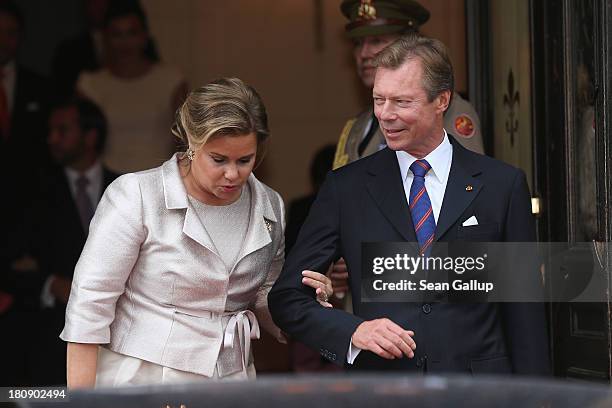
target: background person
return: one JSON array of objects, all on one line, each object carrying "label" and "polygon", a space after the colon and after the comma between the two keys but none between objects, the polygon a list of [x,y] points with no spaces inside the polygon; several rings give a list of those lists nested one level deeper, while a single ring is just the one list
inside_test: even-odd
[{"label": "background person", "polygon": [[31,282],[27,286],[35,287],[34,293],[42,307],[35,322],[30,322],[38,347],[31,347],[32,383],[38,385],[57,385],[66,383],[66,345],[58,337],[58,333],[62,330],[74,269],[87,237],[89,223],[104,190],[118,175],[111,172],[102,165],[99,158],[104,148],[107,126],[105,118],[100,109],[91,101],[81,98],[71,98],[55,104],[52,109],[49,121],[48,144],[55,166],[43,175],[36,195],[37,200],[27,213],[22,230],[27,237],[26,255],[13,262],[14,273]]},{"label": "background person", "polygon": [[175,149],[173,137],[168,131],[172,122],[172,116],[184,98],[187,91],[185,80],[177,68],[161,62],[149,52],[152,43],[145,12],[136,0],[122,0],[109,3],[103,29],[105,64],[101,70],[94,72],[82,72],[77,82],[77,91],[96,102],[103,110],[109,122],[109,132],[107,146],[103,158],[104,163],[115,172],[122,173],[144,170],[161,164]]},{"label": "background person", "polygon": [[18,53],[22,45],[26,22],[20,8],[12,0],[0,0],[0,181],[3,187],[4,199],[0,200],[0,225],[2,229],[3,243],[0,247],[0,333],[0,351],[4,366],[13,368],[0,373],[0,385],[30,385],[32,380],[31,364],[27,342],[39,305],[31,285],[23,288],[21,276],[15,276],[11,263],[20,256],[25,243],[18,225],[25,215],[25,211],[36,197],[33,184],[51,163],[45,140],[49,92],[47,79],[24,67],[18,60]]}]

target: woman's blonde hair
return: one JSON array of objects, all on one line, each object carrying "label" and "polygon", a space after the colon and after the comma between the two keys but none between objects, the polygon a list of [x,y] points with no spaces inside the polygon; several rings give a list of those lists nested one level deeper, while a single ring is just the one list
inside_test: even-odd
[{"label": "woman's blonde hair", "polygon": [[256,165],[260,163],[263,158],[264,143],[269,135],[267,116],[263,101],[254,88],[246,84],[238,78],[221,78],[191,91],[182,105],[177,109],[172,129],[172,133],[191,149],[196,150],[207,142],[213,136],[239,136],[254,133],[257,138],[257,150]]}]

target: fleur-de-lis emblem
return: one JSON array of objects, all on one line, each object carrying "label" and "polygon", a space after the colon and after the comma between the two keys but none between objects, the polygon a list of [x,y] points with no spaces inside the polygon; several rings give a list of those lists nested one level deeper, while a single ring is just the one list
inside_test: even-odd
[{"label": "fleur-de-lis emblem", "polygon": [[514,76],[511,69],[508,76],[508,86],[507,93],[503,97],[503,104],[509,108],[509,117],[506,121],[506,130],[510,137],[511,146],[514,146],[514,136],[518,129],[518,119],[516,119],[516,110],[520,102],[520,98],[518,90],[515,90]]},{"label": "fleur-de-lis emblem", "polygon": [[377,18],[376,14],[376,10],[374,6],[372,4],[372,0],[361,0],[361,3],[358,10],[358,16],[366,20],[373,20]]}]

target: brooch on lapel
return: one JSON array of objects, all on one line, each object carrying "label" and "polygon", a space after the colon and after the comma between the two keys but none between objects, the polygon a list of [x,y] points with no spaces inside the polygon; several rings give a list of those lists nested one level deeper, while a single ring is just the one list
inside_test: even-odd
[{"label": "brooch on lapel", "polygon": [[267,230],[270,232],[272,231],[272,225],[270,221],[264,218],[264,222]]}]

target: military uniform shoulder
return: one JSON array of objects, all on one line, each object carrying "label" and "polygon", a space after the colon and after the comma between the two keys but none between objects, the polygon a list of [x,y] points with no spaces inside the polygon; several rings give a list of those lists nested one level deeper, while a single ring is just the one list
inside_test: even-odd
[{"label": "military uniform shoulder", "polygon": [[472,142],[478,145],[477,150],[474,146],[463,143],[465,147],[471,150],[479,152],[483,152],[481,138],[480,121],[478,115],[471,103],[461,97],[458,93],[454,93],[454,95],[447,111],[444,116],[446,130],[461,137],[460,141],[474,137],[479,140]]}]

